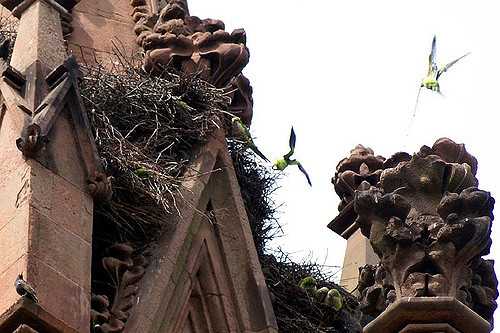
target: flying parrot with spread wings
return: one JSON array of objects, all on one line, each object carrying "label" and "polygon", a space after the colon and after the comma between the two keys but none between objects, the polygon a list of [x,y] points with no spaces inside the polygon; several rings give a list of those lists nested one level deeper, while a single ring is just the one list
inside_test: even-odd
[{"label": "flying parrot with spread wings", "polygon": [[423,79],[421,83],[420,88],[424,87],[428,89],[436,92],[441,93],[440,88],[439,82],[439,78],[455,64],[460,60],[470,54],[470,52],[467,53],[458,58],[439,68],[438,67],[435,60],[436,54],[436,36],[433,37],[431,51],[428,60],[428,69],[427,76]]},{"label": "flying parrot with spread wings", "polygon": [[413,113],[408,132],[415,117],[418,105],[420,95],[422,88],[425,88],[438,93],[441,94],[439,79],[443,74],[449,70],[452,66],[465,57],[471,53],[469,52],[459,57],[443,66],[439,68],[436,62],[436,36],[434,35],[432,42],[431,51],[428,58],[428,67],[427,74],[422,80],[419,88]]},{"label": "flying parrot with spread wings", "polygon": [[295,146],[296,142],[296,136],[293,128],[292,126],[289,142],[290,151],[280,159],[275,162],[273,167],[274,169],[282,171],[290,165],[296,165],[299,169],[305,176],[310,186],[312,186],[312,184],[310,178],[308,174],[300,162],[296,160],[291,158],[294,153]]}]

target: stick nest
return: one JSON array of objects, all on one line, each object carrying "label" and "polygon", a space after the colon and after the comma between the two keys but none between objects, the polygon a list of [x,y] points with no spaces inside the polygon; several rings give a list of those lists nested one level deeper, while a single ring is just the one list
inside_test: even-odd
[{"label": "stick nest", "polygon": [[[270,291],[274,310],[280,332],[294,332],[304,333],[308,332],[329,333],[337,332],[342,333],[356,333],[362,331],[360,324],[361,314],[358,309],[359,305],[355,297],[333,282],[334,278],[333,274],[328,274],[326,268],[315,262],[305,262],[298,263],[291,260],[287,254],[276,250],[274,254],[264,255],[260,259],[267,285]],[[343,308],[337,312],[332,308],[316,300],[299,287],[300,280],[310,275],[318,282],[318,286],[337,289],[343,297]]]},{"label": "stick nest", "polygon": [[184,175],[195,152],[221,124],[221,119],[230,102],[222,90],[215,88],[195,75],[177,75],[166,71],[160,76],[150,76],[134,66],[122,63],[112,71],[101,66],[83,68],[85,73],[81,87],[81,93],[89,115],[99,153],[107,174],[113,176],[114,198],[105,210],[100,210],[119,226],[121,232],[129,238],[142,238],[151,227],[158,227],[165,222],[166,216],[176,210],[176,201]]}]

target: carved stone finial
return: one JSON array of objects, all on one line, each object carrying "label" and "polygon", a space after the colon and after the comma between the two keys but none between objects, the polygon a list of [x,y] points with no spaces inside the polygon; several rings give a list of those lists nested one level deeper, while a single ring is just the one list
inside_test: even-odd
[{"label": "carved stone finial", "polygon": [[132,15],[136,24],[134,30],[137,36],[137,42],[145,51],[144,68],[147,72],[160,74],[168,67],[183,73],[192,74],[196,73],[215,86],[226,90],[232,99],[231,112],[239,116],[248,126],[251,122],[253,103],[251,95],[252,91],[249,82],[241,73],[249,60],[249,52],[246,46],[246,35],[244,29],[238,29],[230,33],[226,32],[224,23],[220,20],[208,19],[203,20],[195,16],[190,16],[186,1],[170,0],[156,13],[152,13],[147,3],[143,0],[132,0],[131,4],[134,8]]},{"label": "carved stone finial", "polygon": [[380,156],[375,156],[373,150],[362,145],[357,145],[351,152],[350,156],[339,162],[335,176],[332,180],[335,186],[335,190],[342,200],[339,206],[339,211],[345,208],[353,199],[354,192],[363,181],[367,181],[374,186],[378,181],[383,168],[384,158]]},{"label": "carved stone finial", "polygon": [[[489,252],[494,200],[489,193],[478,189],[475,174],[477,160],[465,151],[465,147],[447,139],[440,139],[430,148],[425,146],[408,161],[408,155],[400,154],[385,162],[385,167],[376,183],[365,180],[355,189],[353,201],[357,224],[368,239],[381,261],[379,267],[366,267],[361,270],[360,285],[363,306],[368,314],[377,315],[390,303],[405,297],[419,297],[452,296],[492,323],[492,314],[496,308],[497,282],[491,263],[480,258]],[[340,170],[349,170],[361,164],[363,154],[357,154],[350,168]],[[355,173],[350,179],[360,177],[362,173]],[[343,159],[343,165],[349,163]],[[363,166],[365,175],[367,167]],[[368,153],[363,156],[373,156]]]},{"label": "carved stone finial", "polygon": [[355,192],[364,181],[372,185],[376,185],[383,170],[385,158],[379,156],[375,156],[373,150],[362,145],[357,145],[351,152],[349,157],[345,158],[338,163],[335,176],[332,180],[336,192],[341,199],[338,209],[341,212],[337,218],[328,225],[329,228],[347,238],[356,231],[357,227],[354,223],[356,218],[353,203]]}]

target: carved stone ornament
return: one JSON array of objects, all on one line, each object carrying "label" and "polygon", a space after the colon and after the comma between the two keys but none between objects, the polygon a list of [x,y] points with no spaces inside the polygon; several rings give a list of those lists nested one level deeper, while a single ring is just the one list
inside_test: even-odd
[{"label": "carved stone ornament", "polygon": [[110,201],[112,197],[113,193],[111,179],[112,181],[113,177],[108,177],[103,173],[99,172],[95,172],[93,176],[89,178],[88,183],[89,192],[96,201]]},{"label": "carved stone ornament", "polygon": [[107,295],[92,295],[91,304],[91,325],[95,333],[114,333],[123,332],[126,322],[129,317],[129,312],[135,303],[138,289],[138,284],[144,275],[147,264],[146,258],[141,255],[134,255],[134,249],[130,246],[126,244],[117,244],[108,249],[109,256],[102,258],[102,264],[104,268],[109,275],[111,284],[114,286],[115,292],[111,302]]},{"label": "carved stone ornament", "polygon": [[186,2],[179,0],[169,0],[158,13],[153,13],[147,0],[132,0],[130,5],[134,8],[132,14],[133,18],[136,23],[134,30],[137,36],[137,42],[144,50],[144,68],[147,72],[161,74],[166,67],[172,67],[181,72],[189,74],[198,73],[201,77],[218,88],[224,89],[233,102],[229,110],[240,117],[248,126],[251,122],[253,105],[252,92],[249,81],[241,73],[243,69],[249,62],[249,51],[246,45],[246,32],[242,29],[238,29],[230,33],[226,32],[224,23],[220,20],[208,19],[203,20],[195,16],[190,16]]},{"label": "carved stone ornament", "polygon": [[[51,154],[46,152],[47,145],[50,141],[52,129],[63,112],[69,113],[73,122],[76,142],[81,146],[82,157],[88,178],[88,191],[98,201],[107,201],[112,197],[111,178],[105,176],[97,151],[86,112],[79,91],[78,83],[82,74],[74,56],[70,56],[44,78],[40,79],[37,75],[24,75],[16,71],[6,63],[3,75],[4,80],[17,92],[25,103],[21,103],[17,106],[29,115],[31,119],[16,141],[16,145],[25,158],[31,158],[36,159],[43,164],[48,166]],[[46,88],[49,92],[38,102],[27,93],[29,86],[36,92],[32,95],[41,95]],[[33,72],[38,73],[40,64],[36,61],[33,66]],[[38,83],[43,80],[43,84]]]},{"label": "carved stone ornament", "polygon": [[36,157],[37,152],[41,150],[46,142],[46,136],[41,135],[41,129],[39,125],[35,124],[31,124],[26,128],[26,132],[24,136],[16,140],[16,145],[18,149],[22,152],[25,157],[30,158]]},{"label": "carved stone ornament", "polygon": [[[338,193],[342,195],[348,191],[342,190],[350,184],[355,188],[353,202],[357,225],[370,242],[375,252],[381,260],[379,266],[366,266],[360,270],[359,288],[362,298],[362,307],[366,313],[375,316],[384,310],[388,304],[405,297],[422,297],[447,296],[456,298],[491,323],[497,304],[497,282],[492,261],[482,259],[490,250],[494,200],[489,193],[477,188],[478,182],[475,176],[477,165],[476,159],[466,151],[464,146],[455,143],[449,139],[439,139],[432,148],[425,146],[410,158],[406,153],[400,153],[383,162],[370,157],[374,165],[383,169],[377,183],[375,174],[366,162],[362,168],[361,161],[367,161],[367,153],[364,159],[356,157],[346,170],[356,169],[359,165],[360,171],[346,174],[340,169],[345,184]],[[342,165],[348,165],[349,159],[343,161]]]},{"label": "carved stone ornament", "polygon": [[359,228],[355,223],[357,215],[354,209],[354,196],[355,192],[364,181],[374,186],[378,183],[383,170],[394,165],[401,161],[409,160],[411,156],[405,153],[400,153],[387,160],[381,156],[375,156],[373,150],[358,144],[350,153],[350,156],[340,161],[337,166],[335,175],[332,181],[336,192],[341,199],[338,209],[340,213],[328,226],[332,230],[347,239]]}]

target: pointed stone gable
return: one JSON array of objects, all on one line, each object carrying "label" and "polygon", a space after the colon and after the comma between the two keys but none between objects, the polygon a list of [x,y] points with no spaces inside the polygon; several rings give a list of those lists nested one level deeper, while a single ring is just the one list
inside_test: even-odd
[{"label": "pointed stone gable", "polygon": [[193,166],[193,175],[204,175],[201,179],[196,177],[184,184],[185,190],[183,196],[188,199],[181,207],[175,230],[162,238],[145,275],[139,285],[140,291],[131,316],[127,322],[125,332],[278,332],[268,292],[258,259],[245,210],[232,164],[225,145],[223,136],[220,134],[208,143]]}]

